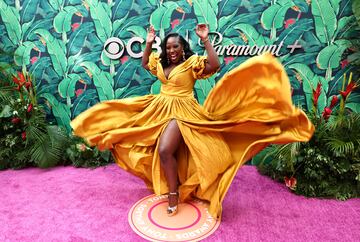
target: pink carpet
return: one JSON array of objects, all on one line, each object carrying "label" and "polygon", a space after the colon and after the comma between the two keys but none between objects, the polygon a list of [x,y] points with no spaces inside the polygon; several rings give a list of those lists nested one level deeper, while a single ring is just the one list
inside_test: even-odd
[{"label": "pink carpet", "polygon": [[[44,170],[32,168],[17,171],[9,170],[0,172],[0,241],[57,241],[61,242],[110,241],[144,241],[131,230],[127,220],[127,213],[131,206],[142,197],[150,194],[141,180],[123,171],[115,165],[94,169],[84,169],[68,167],[60,167]],[[218,230],[204,241],[323,241],[360,241],[360,199],[351,199],[344,202],[333,200],[309,199],[290,193],[284,186],[258,174],[255,167],[245,166],[239,171],[223,204],[224,210],[222,222]]]}]

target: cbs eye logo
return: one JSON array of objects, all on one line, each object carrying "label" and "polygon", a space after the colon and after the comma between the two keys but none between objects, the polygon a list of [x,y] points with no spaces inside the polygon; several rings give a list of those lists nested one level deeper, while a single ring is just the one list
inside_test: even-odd
[{"label": "cbs eye logo", "polygon": [[[139,37],[132,37],[125,45],[123,41],[116,37],[111,37],[105,42],[104,47],[103,49],[107,57],[111,59],[116,60],[120,58],[124,53],[126,49],[126,51],[131,57],[136,58],[141,58],[143,54],[143,51],[137,53],[133,51],[133,45],[137,43],[141,44],[145,41],[143,38]],[[156,48],[159,53],[161,53],[161,50],[160,45],[161,41],[159,37],[156,36],[155,40],[152,46],[152,48]]]}]

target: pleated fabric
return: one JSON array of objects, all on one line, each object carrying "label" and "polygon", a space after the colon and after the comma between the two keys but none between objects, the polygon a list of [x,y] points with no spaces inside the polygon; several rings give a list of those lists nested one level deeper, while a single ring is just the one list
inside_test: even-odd
[{"label": "pleated fabric", "polygon": [[303,111],[293,106],[291,99],[290,83],[283,67],[272,55],[268,54],[251,58],[222,77],[208,95],[203,106],[199,105],[193,95],[193,88],[196,80],[209,77],[212,73],[207,75],[203,73],[207,57],[194,55],[173,69],[166,79],[158,54],[152,53],[149,60],[149,70],[162,81],[161,94],[107,101],[95,105],[82,113],[71,122],[75,134],[86,139],[89,144],[96,146],[101,150],[110,149],[120,167],[143,179],[149,188],[157,194],[163,194],[169,192],[166,179],[160,164],[158,149],[161,134],[171,120],[176,119],[184,141],[177,153],[180,201],[185,201],[194,197],[210,202],[209,211],[214,217],[220,217],[222,210],[222,202],[237,171],[244,163],[268,145],[310,140],[315,128]]}]

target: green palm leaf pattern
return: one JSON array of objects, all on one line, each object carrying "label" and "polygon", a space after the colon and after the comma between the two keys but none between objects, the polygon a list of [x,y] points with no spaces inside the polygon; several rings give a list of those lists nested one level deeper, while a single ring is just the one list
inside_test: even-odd
[{"label": "green palm leaf pattern", "polygon": [[46,44],[47,50],[51,58],[53,67],[56,72],[59,76],[64,76],[67,71],[67,59],[65,55],[65,50],[66,52],[65,45],[58,39],[57,39],[53,36],[46,30],[42,29],[38,29],[38,30],[33,31],[38,34],[45,40]]},{"label": "green palm leaf pattern", "polygon": [[25,66],[29,64],[30,62],[30,53],[33,48],[37,46],[32,42],[26,41],[28,42],[25,42],[17,48],[14,54],[14,58],[15,62],[18,66]]},{"label": "green palm leaf pattern", "polygon": [[327,96],[328,86],[329,88],[328,82],[324,77],[316,75],[313,72],[307,65],[299,63],[295,63],[288,66],[291,69],[295,70],[296,73],[301,77],[303,86],[303,90],[306,98],[307,107],[310,111],[313,104],[312,95],[313,97],[313,90],[315,90],[319,82],[322,84],[321,94],[320,94],[318,102],[318,111],[321,113],[325,107],[327,103]]},{"label": "green palm leaf pattern", "polygon": [[40,98],[44,98],[48,101],[51,106],[51,109],[54,116],[55,117],[58,124],[65,127],[69,131],[71,130],[70,125],[70,116],[71,114],[70,107],[58,101],[52,94],[48,93],[44,93],[39,95]]},{"label": "green palm leaf pattern", "polygon": [[334,9],[328,0],[313,0],[311,5],[312,7],[311,9],[314,16],[315,26],[315,30],[318,37],[321,42],[324,43],[330,44],[333,36],[337,27],[337,21],[335,11]]},{"label": "green palm leaf pattern", "polygon": [[97,35],[102,42],[104,42],[109,38],[111,37],[112,31],[112,25],[110,17],[111,15],[111,10],[108,5],[100,1],[96,0],[86,0],[90,7],[90,13],[95,26],[96,31]]},{"label": "green palm leaf pattern", "polygon": [[193,0],[193,4],[194,12],[196,16],[198,23],[205,23],[209,25],[209,27],[210,31],[214,31],[218,28],[217,15],[218,5],[217,7],[218,1],[216,0],[209,1],[205,0]]},{"label": "green palm leaf pattern", "polygon": [[330,3],[335,12],[336,16],[339,12],[340,4],[341,0],[329,0]]},{"label": "green palm leaf pattern", "polygon": [[72,111],[72,118],[76,117],[78,115],[90,107],[97,102],[99,101],[93,97],[95,97],[97,95],[96,90],[92,89],[89,90],[86,90],[86,91],[77,97],[73,104]]},{"label": "green palm leaf pattern", "polygon": [[7,33],[10,39],[14,45],[16,45],[21,41],[21,37],[22,33],[20,23],[20,17],[19,13],[16,9],[16,8],[9,6],[3,1],[5,0],[0,0],[0,15],[3,22],[6,28]]},{"label": "green palm leaf pattern", "polygon": [[64,3],[64,1],[62,0],[50,0],[48,1],[54,10],[58,10],[61,9]]},{"label": "green palm leaf pattern", "polygon": [[40,0],[25,0],[22,5],[22,7],[20,11],[21,20],[23,24],[31,21],[34,19],[37,9],[40,3]]},{"label": "green palm leaf pattern", "polygon": [[92,35],[95,30],[94,31],[94,26],[92,22],[87,22],[82,24],[81,24],[79,28],[74,31],[70,36],[69,41],[66,46],[67,46],[67,52],[69,55],[73,55],[77,54],[81,51],[84,46],[86,39],[88,35]]},{"label": "green palm leaf pattern", "polygon": [[220,1],[218,11],[218,15],[221,16],[226,16],[231,15],[236,13],[237,12],[233,10],[236,9],[240,6],[240,5],[242,1],[240,0],[223,0],[225,1]]},{"label": "green palm leaf pattern", "polygon": [[73,14],[74,14],[79,11],[78,10],[76,7],[72,6],[67,6],[62,10],[55,16],[53,25],[55,30],[57,33],[61,33],[70,31],[71,27],[71,21]]},{"label": "green palm leaf pattern", "polygon": [[131,9],[134,2],[135,1],[125,0],[120,0],[116,1],[112,10],[113,21],[117,19],[121,19],[128,15],[128,13]]},{"label": "green palm leaf pattern", "polygon": [[289,8],[290,8],[295,5],[292,1],[279,1],[275,3],[277,4],[272,5],[264,11],[261,17],[261,23],[265,30],[271,30],[271,34],[269,38],[274,39],[276,38],[276,30],[282,27],[284,21],[285,15]]},{"label": "green palm leaf pattern", "polygon": [[153,25],[155,30],[160,30],[160,38],[164,38],[165,34],[165,30],[169,28],[170,26],[171,18],[173,11],[174,11],[180,6],[175,2],[165,2],[151,14],[150,19],[150,24]]},{"label": "green palm leaf pattern", "polygon": [[322,69],[327,70],[326,76],[327,80],[331,78],[332,69],[339,67],[341,58],[343,53],[347,48],[351,46],[351,42],[347,40],[337,40],[333,44],[326,47],[320,51],[316,59],[316,61],[318,68]]},{"label": "green palm leaf pattern", "polygon": [[234,29],[240,30],[241,32],[245,34],[249,42],[248,44],[252,46],[253,45],[265,45],[266,43],[265,37],[258,33],[257,31],[252,25],[248,24],[239,24],[235,26],[234,25]]},{"label": "green palm leaf pattern", "polygon": [[[153,0],[15,0],[0,0],[0,49],[15,53],[13,60],[19,69],[29,71],[37,81],[37,93],[52,106],[46,109],[48,114],[52,114],[60,125],[65,125],[70,132],[69,120],[99,101],[160,92],[161,82],[141,67],[140,60],[130,57],[126,49],[120,60],[111,60],[104,53],[104,42],[111,37],[118,37],[126,45],[134,35],[146,39],[146,29],[150,24],[154,25],[157,35],[163,38],[168,32],[176,32],[182,35],[188,40],[193,51],[200,55],[206,54],[205,49],[197,44],[199,39],[194,30],[197,23],[208,23],[212,32],[217,31],[223,35],[222,45],[277,45],[283,43],[280,59],[288,72],[294,91],[293,102],[310,110],[312,106],[312,90],[320,81],[323,86],[318,105],[318,115],[322,112],[325,105],[329,105],[330,97],[338,92],[342,82],[342,75],[352,70],[350,65],[346,66],[347,62],[353,63],[356,55],[347,55],[360,32],[356,26],[360,18],[358,12],[352,15],[351,8],[359,9],[358,1],[342,0],[189,0],[165,1]],[[193,91],[201,104],[211,89],[222,76],[245,61],[248,56],[228,56],[226,50],[219,55],[223,67],[216,76],[196,83]],[[360,99],[356,92],[348,98],[347,108],[357,112]],[[297,40],[303,46],[292,54],[287,47]],[[139,51],[140,45],[135,45],[132,50]],[[7,60],[0,59],[1,63]]]},{"label": "green palm leaf pattern", "polygon": [[215,77],[210,77],[210,78],[202,80],[200,80],[196,82],[194,87],[196,94],[198,100],[200,104],[203,104],[208,94],[213,87],[215,83]]},{"label": "green palm leaf pattern", "polygon": [[58,88],[58,92],[62,98],[66,98],[69,97],[71,98],[75,96],[75,86],[77,82],[78,81],[82,78],[77,74],[71,73],[73,74],[69,74],[67,78],[63,79],[59,84]]},{"label": "green palm leaf pattern", "polygon": [[114,91],[113,89],[114,81],[110,74],[102,70],[92,62],[87,61],[80,64],[84,67],[89,71],[91,72],[93,80],[93,82],[96,88],[100,101],[110,100],[114,99]]}]

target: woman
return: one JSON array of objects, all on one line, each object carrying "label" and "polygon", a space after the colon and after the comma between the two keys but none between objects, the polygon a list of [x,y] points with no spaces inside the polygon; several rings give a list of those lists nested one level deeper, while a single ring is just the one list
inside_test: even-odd
[{"label": "woman", "polygon": [[210,92],[202,107],[194,100],[193,89],[196,80],[210,77],[219,67],[219,60],[208,39],[208,29],[206,25],[197,25],[196,33],[202,41],[207,52],[207,57],[193,55],[187,42],[177,34],[169,34],[163,42],[161,55],[151,52],[151,46],[155,36],[154,28],[150,28],[142,61],[143,67],[158,77],[162,84],[160,95],[148,95],[140,97],[108,101],[98,104],[79,115],[71,124],[76,135],[86,138],[91,145],[96,145],[101,149],[110,149],[120,167],[142,178],[156,194],[169,193],[169,205],[167,211],[169,216],[176,215],[178,200],[183,201],[196,197],[210,202],[209,211],[215,218],[221,215],[223,199],[239,167],[270,143],[284,143],[298,141],[306,141],[311,138],[314,128],[303,112],[292,105],[289,80],[282,66],[270,54],[252,58],[225,75]]},{"label": "woman", "polygon": [[[177,123],[176,119],[171,119],[160,138],[159,149],[160,161],[166,177],[169,188],[169,206],[167,210],[168,215],[171,216],[175,214],[177,210],[178,199],[177,184],[177,164],[175,156],[178,146],[182,140],[182,136]],[[173,33],[166,36],[161,46],[162,50],[161,57],[161,65],[166,79],[169,79],[169,75],[174,68],[190,58],[193,58],[193,53],[190,49],[189,45],[183,37],[175,33]],[[203,73],[205,75],[213,73],[219,68],[220,64],[218,57],[213,47],[210,43],[208,36],[208,27],[204,24],[196,26],[196,33],[200,38],[208,54],[208,58]],[[149,56],[152,50],[152,45],[155,38],[155,33],[154,29],[151,25],[146,41],[146,46],[142,60],[142,66],[149,71]],[[157,71],[152,70],[156,76]]]}]

